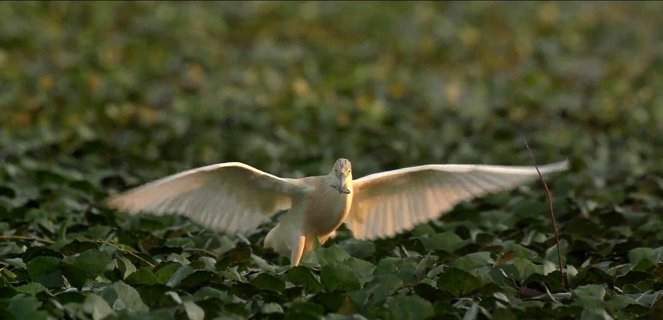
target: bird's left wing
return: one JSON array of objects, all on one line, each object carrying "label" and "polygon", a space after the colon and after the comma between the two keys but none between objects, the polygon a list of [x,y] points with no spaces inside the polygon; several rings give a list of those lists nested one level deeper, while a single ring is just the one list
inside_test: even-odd
[{"label": "bird's left wing", "polygon": [[[417,224],[432,220],[451,210],[457,203],[490,193],[511,189],[538,178],[536,167],[495,166],[489,165],[424,165],[373,174],[353,181],[354,194],[350,212],[345,221],[356,239],[371,239],[389,237],[412,228]],[[538,167],[543,175],[568,169],[568,161]]]},{"label": "bird's left wing", "polygon": [[207,227],[233,233],[244,233],[252,230],[262,223],[270,219],[270,215],[291,207],[293,198],[303,191],[302,187],[291,182],[292,180],[277,177],[242,163],[233,162],[211,165],[183,172],[163,178],[112,197],[107,202],[107,206],[136,214],[143,211],[160,215],[174,213],[186,216]]}]

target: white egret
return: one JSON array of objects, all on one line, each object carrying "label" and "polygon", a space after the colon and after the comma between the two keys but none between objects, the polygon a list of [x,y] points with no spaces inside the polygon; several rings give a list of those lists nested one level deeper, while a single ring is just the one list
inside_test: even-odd
[{"label": "white egret", "polygon": [[[490,193],[512,189],[539,177],[535,167],[454,164],[424,165],[377,173],[353,180],[350,160],[338,159],[327,175],[291,179],[278,177],[239,162],[215,164],[183,172],[163,178],[112,197],[108,201],[108,206],[131,213],[148,212],[159,215],[173,213],[186,216],[207,227],[230,233],[245,233],[253,230],[280,210],[289,210],[282,220],[266,235],[264,245],[289,258],[293,266],[298,265],[302,256],[335,235],[335,231],[343,222],[347,225],[356,239],[372,239],[388,237],[412,229],[415,225],[436,219],[460,202]],[[543,174],[566,170],[569,162],[565,161],[538,167]]]}]

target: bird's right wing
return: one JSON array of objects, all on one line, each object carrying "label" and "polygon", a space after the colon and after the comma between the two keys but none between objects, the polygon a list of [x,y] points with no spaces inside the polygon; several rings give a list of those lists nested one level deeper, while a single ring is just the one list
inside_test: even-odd
[{"label": "bird's right wing", "polygon": [[[457,203],[490,193],[511,189],[538,178],[538,174],[535,167],[494,166],[490,165],[425,165],[372,174],[354,181],[353,188],[354,195],[350,212],[345,222],[352,231],[354,237],[358,239],[372,239],[391,236],[410,229],[417,224],[432,220],[451,210]],[[569,167],[567,161],[538,167],[542,174],[565,170]]]},{"label": "bird's right wing", "polygon": [[278,211],[290,208],[294,197],[304,191],[302,187],[282,178],[264,172],[242,163],[235,162],[211,165],[183,172],[163,178],[112,197],[107,202],[107,206],[135,214],[143,211],[160,215],[174,213],[188,217],[204,226],[232,233],[245,233],[254,229],[262,223],[270,219],[270,216]]}]

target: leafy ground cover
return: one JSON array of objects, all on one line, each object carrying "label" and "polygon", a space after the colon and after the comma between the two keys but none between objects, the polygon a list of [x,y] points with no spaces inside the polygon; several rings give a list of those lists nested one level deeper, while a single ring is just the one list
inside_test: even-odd
[{"label": "leafy ground cover", "polygon": [[[356,3],[1,3],[0,8],[0,319],[112,319],[319,318],[452,319],[581,318],[585,319],[660,318],[663,313],[663,53],[661,3]],[[388,240],[355,241],[346,230],[295,268],[260,245],[270,224],[245,237],[220,234],[178,217],[131,216],[106,209],[102,201],[111,193],[194,166],[238,160],[284,177],[326,173],[335,158],[343,156],[352,160],[355,175],[425,163],[457,163],[532,164],[522,140],[527,137],[540,163],[570,158],[572,170],[551,179],[570,287],[562,287],[543,188],[537,184],[463,204],[445,217]]]}]

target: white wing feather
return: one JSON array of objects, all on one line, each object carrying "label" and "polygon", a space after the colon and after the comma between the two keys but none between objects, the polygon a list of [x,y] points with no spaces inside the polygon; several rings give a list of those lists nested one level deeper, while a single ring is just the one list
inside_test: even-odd
[{"label": "white wing feather", "polygon": [[183,172],[163,178],[112,197],[107,202],[108,206],[135,214],[143,211],[159,215],[175,213],[186,216],[207,227],[233,233],[245,233],[254,229],[263,222],[269,220],[269,216],[277,212],[291,207],[293,197],[302,189],[288,180],[264,172],[242,163],[234,162],[211,165]]},{"label": "white wing feather", "polygon": [[[511,189],[539,178],[535,167],[498,166],[488,165],[423,165],[369,175],[353,181],[354,195],[351,210],[345,221],[356,239],[371,239],[389,237],[401,232],[412,229],[415,225],[435,219],[449,211],[459,202],[495,192]],[[546,174],[568,169],[568,161],[538,167],[542,174]]]}]

